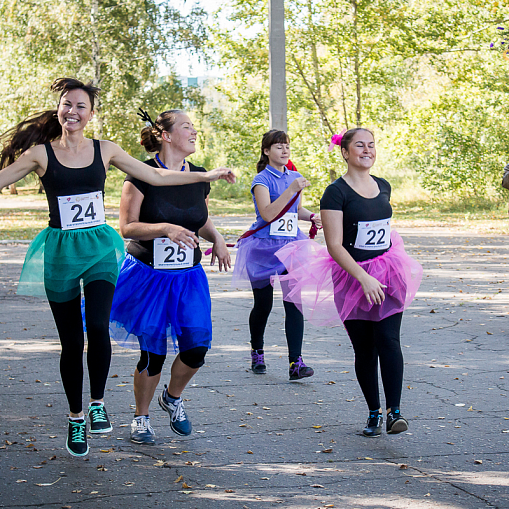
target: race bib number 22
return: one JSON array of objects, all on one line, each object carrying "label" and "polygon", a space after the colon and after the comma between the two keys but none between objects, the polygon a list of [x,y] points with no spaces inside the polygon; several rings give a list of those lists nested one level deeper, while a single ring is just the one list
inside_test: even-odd
[{"label": "race bib number 22", "polygon": [[359,221],[357,235],[354,247],[358,249],[367,250],[382,250],[390,248],[390,237],[391,231],[390,222],[390,218],[382,220],[363,222]]}]

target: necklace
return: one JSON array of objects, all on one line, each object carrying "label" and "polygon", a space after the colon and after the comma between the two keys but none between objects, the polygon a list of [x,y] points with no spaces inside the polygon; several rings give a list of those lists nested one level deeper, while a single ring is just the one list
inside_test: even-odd
[{"label": "necklace", "polygon": [[[166,165],[160,160],[159,155],[160,154],[156,154],[155,157],[156,160],[163,169],[168,169]],[[185,169],[185,158],[183,161],[183,165],[181,170],[179,171],[184,171]]]}]

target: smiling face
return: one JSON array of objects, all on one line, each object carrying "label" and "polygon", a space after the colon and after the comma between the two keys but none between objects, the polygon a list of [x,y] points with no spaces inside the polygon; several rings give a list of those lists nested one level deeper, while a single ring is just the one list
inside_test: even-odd
[{"label": "smiling face", "polygon": [[87,123],[92,119],[93,115],[90,99],[88,93],[80,89],[74,89],[64,93],[60,99],[57,116],[62,128],[70,132],[75,132],[84,129]]},{"label": "smiling face", "polygon": [[171,132],[163,131],[162,136],[163,140],[170,143],[173,150],[177,150],[185,155],[184,157],[188,156],[196,151],[196,147],[197,131],[188,115],[184,113],[179,113],[176,117],[174,125],[172,127]]},{"label": "smiling face", "polygon": [[277,169],[281,168],[287,164],[290,156],[290,143],[276,143],[271,145],[269,149],[264,149],[264,154],[268,157],[269,161],[269,165]]},{"label": "smiling face", "polygon": [[374,137],[368,130],[360,130],[354,134],[347,149],[343,148],[342,151],[343,156],[347,162],[349,169],[369,170],[374,165],[376,158],[376,151]]}]

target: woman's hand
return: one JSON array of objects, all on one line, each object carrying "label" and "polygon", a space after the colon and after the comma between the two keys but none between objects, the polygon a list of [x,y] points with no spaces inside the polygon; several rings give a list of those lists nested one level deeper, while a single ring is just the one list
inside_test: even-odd
[{"label": "woman's hand", "polygon": [[293,194],[294,194],[311,185],[309,181],[305,178],[304,177],[300,177],[296,179],[290,184],[289,188]]},{"label": "woman's hand", "polygon": [[217,256],[219,270],[227,272],[229,267],[231,270],[231,259],[230,254],[224,241],[221,236],[221,239],[214,243],[212,248],[211,265],[214,265]]},{"label": "woman's hand", "polygon": [[369,304],[375,304],[380,305],[385,299],[385,295],[383,289],[388,287],[382,284],[375,278],[366,273],[363,277],[358,279],[361,285],[363,291]]},{"label": "woman's hand", "polygon": [[167,231],[165,231],[165,235],[172,241],[179,245],[181,247],[187,246],[193,249],[198,246],[199,240],[195,234],[191,231],[177,225],[169,224],[167,226]]},{"label": "woman's hand", "polygon": [[231,169],[223,167],[221,167],[204,173],[205,179],[206,181],[211,182],[215,181],[219,179],[223,179],[230,183],[235,183],[236,178]]},{"label": "woman's hand", "polygon": [[322,228],[322,222],[320,214],[314,214],[311,220],[315,225],[318,229]]}]

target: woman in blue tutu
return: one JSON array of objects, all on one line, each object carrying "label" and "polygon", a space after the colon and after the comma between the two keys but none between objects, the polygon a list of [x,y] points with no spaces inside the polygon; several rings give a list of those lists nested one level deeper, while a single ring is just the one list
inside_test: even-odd
[{"label": "woman in blue tutu", "polygon": [[[257,173],[251,186],[256,215],[256,221],[237,243],[238,248],[232,280],[232,286],[237,287],[248,286],[252,288],[254,299],[254,305],[249,318],[249,324],[251,339],[251,369],[256,374],[266,374],[264,354],[264,333],[273,303],[273,288],[270,281],[271,277],[283,273],[286,267],[276,258],[275,252],[284,246],[295,241],[308,238],[298,227],[298,220],[311,221],[317,226],[321,227],[320,216],[302,207],[300,192],[311,184],[296,171],[288,171],[287,166],[290,154],[290,139],[284,131],[272,130],[264,134],[262,139],[260,160],[257,165]],[[303,362],[301,354],[304,328],[304,320],[302,314],[294,304],[285,300],[285,330],[289,354],[289,380],[299,380],[313,375],[315,371]]]},{"label": "woman in blue tutu", "polygon": [[[181,395],[189,381],[203,364],[212,339],[211,302],[207,278],[200,263],[202,255],[199,245],[198,234],[213,243],[212,265],[217,257],[220,270],[231,267],[229,254],[225,243],[208,216],[208,196],[211,186],[204,182],[177,187],[154,187],[128,175],[123,187],[120,209],[120,229],[124,237],[132,239],[127,248],[127,255],[121,269],[112,307],[110,329],[111,337],[121,346],[141,350],[140,358],[134,373],[134,387],[136,410],[131,425],[131,441],[140,444],[155,444],[155,432],[150,424],[149,407],[160,379],[169,344],[176,355],[171,368],[170,380],[158,398],[159,404],[170,416],[170,427],[178,435],[186,436],[192,433],[192,425],[186,414]],[[175,170],[200,175],[207,171],[185,160],[195,152],[197,132],[188,116],[180,109],[162,112],[153,122],[145,111],[142,118],[150,124],[141,131],[141,143],[150,154],[156,152],[155,158],[145,162],[150,167]]]},{"label": "woman in blue tutu", "polygon": [[49,226],[36,237],[28,249],[18,288],[18,295],[47,295],[56,324],[62,348],[60,363],[62,381],[70,409],[66,447],[73,456],[85,456],[88,452],[86,426],[82,403],[84,334],[81,313],[81,283],[84,290],[88,346],[87,357],[91,393],[88,411],[91,433],[105,433],[112,429],[104,404],[104,391],[111,358],[111,347],[109,335],[109,315],[120,264],[124,256],[124,245],[119,235],[105,223],[103,198],[106,170],[110,164],[134,177],[148,181],[154,185],[178,185],[193,182],[208,182],[222,177],[234,180],[226,168],[207,173],[171,172],[148,166],[133,158],[112,142],[87,139],[83,132],[94,113],[94,102],[99,92],[98,88],[71,78],[61,78],[52,83],[51,91],[60,93],[57,110],[46,111],[22,122],[2,136],[3,146],[0,158],[0,189],[23,178],[33,171],[40,177],[46,192],[49,208]]}]

